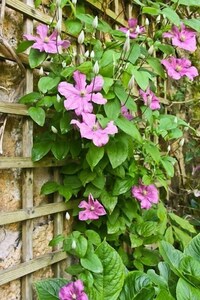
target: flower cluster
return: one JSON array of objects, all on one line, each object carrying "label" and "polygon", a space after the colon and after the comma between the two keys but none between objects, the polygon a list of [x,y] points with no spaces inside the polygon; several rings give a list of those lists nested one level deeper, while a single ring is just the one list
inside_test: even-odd
[{"label": "flower cluster", "polygon": [[100,104],[104,104],[108,101],[99,92],[103,86],[103,80],[102,76],[95,76],[89,85],[87,85],[86,80],[86,75],[79,72],[80,71],[75,71],[73,76],[75,83],[75,87],[73,84],[65,82],[61,82],[58,87],[58,90],[61,95],[65,96],[66,100],[64,101],[64,105],[67,110],[74,110],[75,114],[83,120],[72,119],[71,124],[75,124],[79,128],[80,132],[82,138],[85,138],[93,141],[93,142],[98,148],[108,143],[109,135],[113,135],[119,131],[112,121],[108,122],[107,126],[103,129],[96,119],[96,115],[92,113],[93,111],[93,107],[92,103]]},{"label": "flower cluster", "polygon": [[[198,76],[198,71],[196,67],[192,66],[191,61],[185,58],[177,58],[172,56],[166,59],[163,59],[161,62],[165,67],[167,71],[168,76],[176,80],[178,80],[184,76],[188,77],[191,81],[195,78],[194,77]],[[196,32],[188,28],[186,28],[184,24],[181,24],[180,29],[176,26],[172,26],[171,32],[167,32],[163,33],[163,37],[166,38],[170,38],[172,41],[172,45],[176,46],[187,51],[194,52],[196,49]]]}]

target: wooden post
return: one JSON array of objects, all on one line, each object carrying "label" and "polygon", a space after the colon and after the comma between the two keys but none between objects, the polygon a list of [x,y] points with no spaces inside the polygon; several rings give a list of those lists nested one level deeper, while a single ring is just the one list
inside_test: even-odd
[{"label": "wooden post", "polygon": [[[33,220],[29,220],[22,222],[22,261],[27,262],[33,258],[32,234],[33,230]],[[24,210],[29,207],[33,207],[33,173],[32,169],[23,170],[22,189],[22,206]],[[22,142],[23,140],[23,157],[30,157],[33,143],[33,123],[31,120],[25,119],[23,125]],[[22,278],[22,300],[33,300],[32,285],[32,273]],[[25,94],[33,91],[33,74],[31,70],[27,69],[25,74],[26,78]],[[24,32],[27,34],[33,34],[33,21],[29,19],[25,19],[24,28]],[[24,0],[24,3],[29,4],[27,5],[33,6],[33,0]]]}]

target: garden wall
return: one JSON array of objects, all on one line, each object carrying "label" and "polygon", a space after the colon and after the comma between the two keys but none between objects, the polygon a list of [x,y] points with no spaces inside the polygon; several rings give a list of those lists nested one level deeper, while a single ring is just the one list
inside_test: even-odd
[{"label": "garden wall", "polygon": [[[0,159],[0,193],[1,197],[0,206],[0,290],[1,300],[15,300],[19,299],[30,300],[34,298],[32,283],[37,280],[45,277],[62,276],[66,265],[66,254],[61,251],[59,247],[52,248],[48,245],[53,236],[63,232],[70,232],[71,221],[64,220],[64,213],[71,208],[73,204],[65,204],[60,196],[56,194],[51,198],[40,194],[41,186],[49,180],[60,180],[58,169],[65,164],[65,161],[58,161],[50,157],[36,163],[31,161],[31,151],[33,142],[34,130],[33,122],[29,119],[27,106],[17,103],[21,96],[34,90],[34,84],[37,79],[38,74],[34,74],[29,68],[26,54],[16,54],[15,50],[19,41],[23,39],[23,33],[31,34],[36,23],[50,23],[52,18],[48,9],[48,1],[43,1],[39,8],[34,9],[34,1],[30,0],[21,1],[17,0],[1,0],[0,31]],[[98,14],[113,23],[126,24],[124,20],[131,16],[131,6],[128,2],[124,5],[124,1],[95,1],[89,0],[84,2],[88,8],[94,10],[94,15]],[[48,68],[45,64],[44,68]]]}]

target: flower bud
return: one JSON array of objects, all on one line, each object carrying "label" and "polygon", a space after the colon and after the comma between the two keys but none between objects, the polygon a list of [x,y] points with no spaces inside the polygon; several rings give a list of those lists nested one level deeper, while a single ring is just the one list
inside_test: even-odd
[{"label": "flower bud", "polygon": [[92,24],[93,28],[95,28],[95,30],[98,26],[98,16],[96,16],[93,21]]},{"label": "flower bud", "polygon": [[90,54],[90,58],[94,58],[95,54],[93,50],[92,50]]},{"label": "flower bud", "polygon": [[76,241],[74,240],[73,239],[71,247],[72,249],[76,249]]},{"label": "flower bud", "polygon": [[140,33],[140,27],[141,26],[137,25],[135,31],[135,33]]},{"label": "flower bud", "polygon": [[160,23],[161,19],[161,15],[158,15],[156,19],[156,22],[159,23]]},{"label": "flower bud", "polygon": [[70,221],[68,220],[70,220],[70,215],[67,211],[65,215],[66,220]]},{"label": "flower bud", "polygon": [[183,138],[179,141],[179,145],[182,147],[184,145],[185,139]]},{"label": "flower bud", "polygon": [[174,119],[174,123],[178,124],[176,123],[178,123],[178,118],[176,116]]},{"label": "flower bud", "polygon": [[148,26],[149,26],[150,23],[148,18],[146,18],[145,21],[145,25]]},{"label": "flower bud", "polygon": [[171,145],[168,145],[167,150],[169,153],[171,150]]},{"label": "flower bud", "polygon": [[66,61],[63,61],[62,63],[62,67],[65,68],[67,64],[66,65]]},{"label": "flower bud", "polygon": [[133,74],[131,78],[129,81],[128,85],[128,89],[131,90],[134,88],[135,80],[135,78]]},{"label": "flower bud", "polygon": [[130,30],[127,30],[126,34],[126,38],[129,38],[130,36]]},{"label": "flower bud", "polygon": [[148,50],[148,54],[152,55],[154,51],[154,46],[152,44]]},{"label": "flower bud", "polygon": [[40,67],[39,71],[39,75],[42,76],[44,75],[44,72],[43,67]]},{"label": "flower bud", "polygon": [[95,74],[96,76],[99,72],[99,66],[98,61],[96,61],[93,67],[93,71]]},{"label": "flower bud", "polygon": [[60,95],[58,93],[56,97],[57,99],[58,104],[59,103],[61,99]]},{"label": "flower bud", "polygon": [[196,189],[194,189],[193,192],[195,197],[200,197],[200,190]]},{"label": "flower bud", "polygon": [[130,39],[131,38],[127,37],[124,44],[123,49],[124,52],[128,52],[130,49]]},{"label": "flower bud", "polygon": [[56,4],[58,8],[59,7],[61,3],[61,0],[56,0]]},{"label": "flower bud", "polygon": [[84,55],[87,59],[88,58],[90,54],[89,51],[90,50],[87,50]]},{"label": "flower bud", "polygon": [[77,0],[72,0],[72,2],[75,6],[77,4]]},{"label": "flower bud", "polygon": [[85,37],[84,31],[82,30],[78,37],[78,42],[79,44],[83,44]]},{"label": "flower bud", "polygon": [[51,128],[52,132],[56,134],[58,131],[54,126],[51,126]]},{"label": "flower bud", "polygon": [[59,19],[55,27],[55,30],[60,34],[62,30],[62,19]]}]

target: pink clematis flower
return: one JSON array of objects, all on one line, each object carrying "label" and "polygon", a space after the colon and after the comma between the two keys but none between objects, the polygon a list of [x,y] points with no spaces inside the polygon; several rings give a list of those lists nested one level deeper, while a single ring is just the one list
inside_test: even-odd
[{"label": "pink clematis flower", "polygon": [[141,184],[138,186],[133,186],[132,189],[132,196],[136,198],[139,202],[140,201],[141,208],[146,209],[150,209],[152,205],[158,203],[159,199],[158,195],[158,191],[156,187],[153,184],[149,185],[145,185]]},{"label": "pink clematis flower", "polygon": [[58,90],[60,94],[64,95],[66,98],[65,102],[64,100],[64,105],[67,111],[68,110],[75,110],[76,115],[80,115],[83,113],[91,113],[93,110],[92,102],[99,104],[105,104],[107,101],[102,95],[101,93],[94,93],[101,90],[104,82],[102,76],[97,76],[93,79],[89,85],[86,84],[86,75],[79,72],[80,71],[75,71],[73,75],[73,77],[76,83],[74,87],[73,84],[65,82],[61,82],[58,86]]},{"label": "pink clematis flower", "polygon": [[121,113],[126,119],[131,120],[133,119],[133,116],[126,107],[127,106],[123,105],[121,107]]},{"label": "pink clematis flower", "polygon": [[88,197],[88,202],[84,201],[81,201],[78,207],[80,208],[84,208],[86,210],[79,212],[79,220],[83,221],[88,220],[94,220],[99,219],[99,216],[102,216],[106,214],[106,212],[102,204],[100,204],[98,200],[94,200],[94,199],[91,193],[90,193]]},{"label": "pink clematis flower", "polygon": [[137,36],[145,31],[145,30],[144,26],[141,26],[137,25],[137,19],[132,18],[128,20],[128,28],[124,27],[120,27],[119,30],[125,33],[127,33],[129,30],[129,37],[133,39],[139,37]]},{"label": "pink clematis flower", "polygon": [[63,40],[63,41],[58,39],[58,33],[55,29],[53,32],[49,37],[48,35],[49,27],[46,25],[41,24],[41,25],[38,26],[36,32],[37,32],[37,36],[34,36],[29,34],[25,34],[24,37],[25,39],[36,42],[32,45],[32,48],[37,49],[41,52],[52,53],[57,53],[58,51],[58,46],[62,46],[63,48],[67,48],[70,46],[70,42],[67,40]]},{"label": "pink clematis flower", "polygon": [[88,300],[88,296],[87,295],[84,291],[84,287],[82,281],[80,280],[78,280],[74,282],[71,282],[62,287],[59,292],[59,299],[62,300],[75,300],[73,299],[80,300]]},{"label": "pink clematis flower", "polygon": [[145,92],[140,89],[139,93],[141,97],[142,97],[145,104],[145,105],[149,107],[153,110],[155,110],[160,109],[160,105],[159,100],[155,95],[150,89],[151,88],[147,88],[146,92]]},{"label": "pink clematis flower", "polygon": [[186,76],[191,80],[193,80],[194,77],[198,76],[198,71],[195,66],[191,66],[191,61],[185,58],[181,58],[171,57],[167,59],[163,59],[161,62],[165,67],[169,76],[176,80],[179,80],[181,77]]},{"label": "pink clematis flower", "polygon": [[118,132],[118,131],[117,127],[113,124],[113,121],[110,121],[105,128],[102,128],[99,123],[96,119],[96,115],[92,114],[84,114],[83,112],[82,116],[83,122],[73,119],[70,124],[75,124],[80,130],[81,137],[84,138],[94,141],[93,142],[95,146],[100,147],[108,143],[109,139],[109,135],[112,135]]},{"label": "pink clematis flower", "polygon": [[181,24],[181,28],[179,31],[179,28],[175,26],[173,26],[170,32],[163,33],[163,37],[166,38],[171,38],[172,40],[172,45],[173,45],[186,50],[189,51],[194,52],[196,49],[196,32],[191,29],[187,28],[186,28],[184,24]]}]

